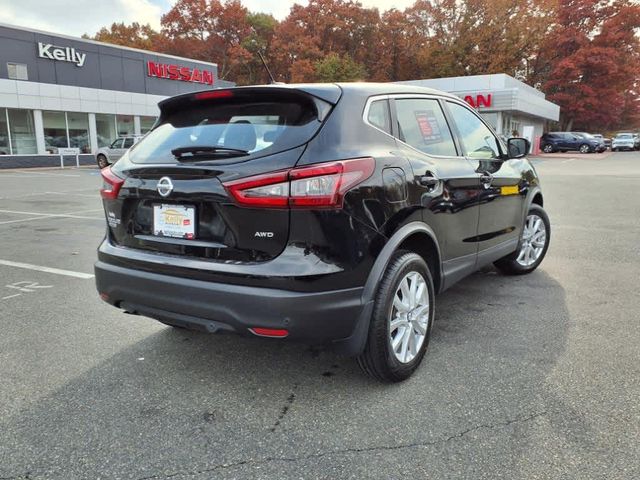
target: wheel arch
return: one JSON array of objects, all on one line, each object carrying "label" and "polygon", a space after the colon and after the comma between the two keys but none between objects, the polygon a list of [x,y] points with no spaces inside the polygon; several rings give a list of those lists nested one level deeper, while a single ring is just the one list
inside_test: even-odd
[{"label": "wheel arch", "polygon": [[441,253],[437,237],[432,229],[425,223],[417,221],[406,224],[400,228],[391,236],[378,255],[363,288],[362,299],[363,308],[354,331],[350,337],[334,342],[334,348],[341,353],[348,355],[358,355],[363,351],[368,334],[375,296],[380,282],[394,253],[399,250],[404,249],[412,250],[423,258],[429,267],[434,283],[434,289],[437,294],[442,286],[442,268]]}]

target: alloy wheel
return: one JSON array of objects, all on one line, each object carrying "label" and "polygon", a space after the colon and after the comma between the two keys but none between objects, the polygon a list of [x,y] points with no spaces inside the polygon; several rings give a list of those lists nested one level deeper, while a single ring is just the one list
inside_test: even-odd
[{"label": "alloy wheel", "polygon": [[518,264],[528,267],[534,264],[540,257],[546,244],[547,238],[547,233],[545,224],[542,218],[536,214],[532,213],[527,216],[523,231],[521,248],[518,256],[516,260]]},{"label": "alloy wheel", "polygon": [[580,150],[580,152],[584,154],[584,153],[588,153],[590,150],[589,146],[585,144],[586,145],[581,145]]},{"label": "alloy wheel", "polygon": [[392,352],[398,361],[402,363],[408,363],[416,357],[424,342],[427,333],[430,311],[429,296],[427,284],[422,275],[415,270],[406,274],[401,281],[394,295],[389,320],[389,340]]}]

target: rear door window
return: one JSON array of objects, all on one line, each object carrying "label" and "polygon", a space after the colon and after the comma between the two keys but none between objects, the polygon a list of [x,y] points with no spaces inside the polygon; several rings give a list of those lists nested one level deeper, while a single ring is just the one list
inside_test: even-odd
[{"label": "rear door window", "polygon": [[129,159],[135,163],[175,163],[176,159],[170,150],[178,148],[202,147],[219,147],[244,151],[247,155],[241,155],[240,159],[245,160],[284,151],[301,145],[309,141],[323,123],[319,120],[318,103],[323,102],[303,95],[291,93],[281,94],[250,94],[241,92],[230,98],[206,100],[187,100],[162,112],[157,126],[134,146],[129,152]]},{"label": "rear door window", "polygon": [[134,139],[132,138],[127,138],[124,140],[124,144],[123,148],[127,149],[134,145]]},{"label": "rear door window", "polygon": [[439,156],[458,156],[456,148],[448,125],[439,103],[436,99],[412,98],[395,99],[398,127],[398,136],[401,141],[427,154]]}]

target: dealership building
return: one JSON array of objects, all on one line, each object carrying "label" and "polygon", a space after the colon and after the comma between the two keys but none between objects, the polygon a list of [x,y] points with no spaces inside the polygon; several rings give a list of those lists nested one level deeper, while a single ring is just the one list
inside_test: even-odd
[{"label": "dealership building", "polygon": [[482,116],[499,134],[508,137],[515,133],[531,140],[535,147],[539,143],[535,140],[545,132],[547,123],[551,121],[558,121],[560,112],[559,106],[547,100],[544,93],[506,74],[493,74],[407,81],[398,83],[423,86],[449,92],[456,95],[465,100],[479,112]]},{"label": "dealership building", "polygon": [[120,136],[145,133],[153,126],[158,114],[157,102],[169,96],[206,89],[232,86],[234,83],[218,80],[217,64],[204,62],[13,26],[0,24],[0,168],[11,168],[24,166],[54,166],[60,164],[59,149],[79,149],[81,163],[93,163],[96,149],[109,145]]}]

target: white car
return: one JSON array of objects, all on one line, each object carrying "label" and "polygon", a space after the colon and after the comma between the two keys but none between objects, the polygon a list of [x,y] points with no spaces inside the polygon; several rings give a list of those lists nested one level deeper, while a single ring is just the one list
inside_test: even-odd
[{"label": "white car", "polygon": [[631,150],[638,149],[638,141],[636,136],[632,133],[618,133],[612,141],[612,151],[627,150]]},{"label": "white car", "polygon": [[101,147],[96,154],[96,160],[100,169],[104,168],[112,164],[120,158],[126,151],[143,137],[142,135],[132,135],[126,136],[119,137],[112,142],[110,146],[106,147]]}]

